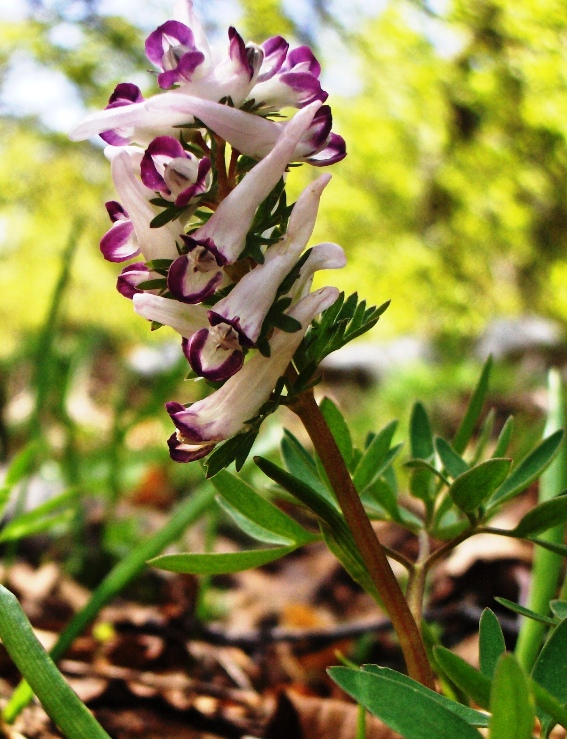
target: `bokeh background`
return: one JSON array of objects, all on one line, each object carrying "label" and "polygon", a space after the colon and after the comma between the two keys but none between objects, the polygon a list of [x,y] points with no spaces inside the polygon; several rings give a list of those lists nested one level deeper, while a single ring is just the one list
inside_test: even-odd
[{"label": "bokeh background", "polygon": [[[350,259],[347,269],[320,278],[375,303],[393,302],[353,363],[379,377],[384,357],[390,356],[398,382],[387,397],[403,413],[419,393],[444,397],[471,387],[489,330],[495,352],[535,318],[547,355],[525,366],[520,381],[503,364],[497,386],[513,389],[542,379],[550,348],[561,358],[567,307],[567,6],[559,0],[431,0],[194,0],[196,10],[215,43],[226,44],[226,27],[233,23],[246,39],[261,40],[280,33],[296,44],[310,44],[323,65],[323,87],[329,91],[335,130],[347,139],[348,158],[333,168],[333,182],[324,195],[315,239],[340,242]],[[125,436],[134,393],[146,392],[147,437],[163,445],[163,433],[150,426],[153,412],[163,417],[162,403],[184,372],[173,354],[152,355],[153,347],[173,339],[166,328],[153,335],[113,287],[119,267],[103,261],[97,245],[108,224],[103,202],[114,195],[101,142],[70,143],[66,132],[90,110],[102,107],[119,81],[134,81],[147,96],[157,90],[142,48],[146,35],[172,15],[169,0],[11,0],[0,7],[0,367],[3,397],[3,455],[11,434],[15,445],[51,415],[53,444],[65,447],[70,433],[88,427],[90,440]],[[317,172],[304,166],[289,176],[295,194]],[[372,415],[372,404],[356,402],[363,415]],[[143,432],[131,444],[145,445]],[[122,420],[116,427],[116,408],[121,408]]]}]

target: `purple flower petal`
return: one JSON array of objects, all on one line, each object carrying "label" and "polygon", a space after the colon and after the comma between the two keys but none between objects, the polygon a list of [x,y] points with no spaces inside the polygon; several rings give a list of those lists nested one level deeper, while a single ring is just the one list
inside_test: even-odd
[{"label": "purple flower petal", "polygon": [[[162,173],[164,168],[165,164],[175,157],[185,157],[186,153],[179,141],[169,136],[161,136],[154,139],[149,145],[145,151],[142,159],[140,169],[142,181],[149,189],[170,194],[170,191],[166,184]],[[156,166],[159,162],[161,173]]]},{"label": "purple flower petal", "polygon": [[178,82],[190,82],[196,69],[204,62],[205,56],[199,51],[191,51],[183,55],[174,69],[164,71],[158,75],[158,84],[163,89],[168,89]]},{"label": "purple flower petal", "polygon": [[198,303],[210,296],[220,284],[224,276],[222,265],[224,260],[220,260],[207,242],[200,242],[185,236],[184,240],[190,247],[189,253],[178,257],[172,264],[169,270],[167,280],[168,288],[177,300],[191,304]]},{"label": "purple flower petal", "polygon": [[257,81],[262,82],[272,78],[280,69],[285,61],[289,46],[288,42],[282,36],[275,36],[266,40],[261,46],[264,52],[264,58]]},{"label": "purple flower petal", "polygon": [[305,159],[312,165],[319,167],[332,165],[340,161],[346,157],[346,144],[344,138],[337,134],[332,133],[326,146]]},{"label": "purple flower petal", "polygon": [[198,375],[215,382],[226,380],[240,370],[243,364],[244,356],[238,341],[238,335],[231,326],[223,325],[209,329],[205,328],[195,333],[189,341],[184,341],[182,345],[184,353],[192,368]]},{"label": "purple flower petal", "polygon": [[307,72],[315,77],[319,77],[321,73],[321,67],[319,63],[308,46],[304,45],[296,48],[289,52],[285,61],[282,67],[282,71],[294,70],[296,67],[300,67],[302,72],[303,71]]},{"label": "purple flower petal", "polygon": [[139,262],[128,265],[124,268],[118,277],[116,286],[118,291],[125,297],[132,299],[135,294],[143,292],[137,288],[137,285],[149,279],[150,273],[144,262]]},{"label": "purple flower petal", "polygon": [[141,252],[135,236],[134,228],[132,223],[129,219],[116,221],[109,230],[102,238],[100,242],[100,249],[105,259],[112,262],[121,262],[137,255]]},{"label": "purple flower petal", "polygon": [[129,220],[128,214],[121,204],[116,201],[109,201],[105,203],[105,207],[110,218],[113,223],[119,220]]},{"label": "purple flower petal", "polygon": [[[192,200],[201,196],[209,191],[211,180],[211,163],[209,157],[203,157],[199,162],[196,181],[178,195],[175,200],[176,207],[184,207],[189,204]],[[175,177],[176,183],[179,187],[183,180],[187,181],[189,178],[179,166],[171,166],[168,170],[170,177],[167,182],[171,185],[171,179]]]},{"label": "purple flower petal", "polygon": [[[106,109],[113,109],[139,103],[145,101],[138,86],[132,83],[119,83],[111,95]],[[119,146],[130,144],[132,137],[133,129],[115,129],[113,130],[103,131],[100,135],[103,140],[110,145]]]},{"label": "purple flower petal", "polygon": [[216,444],[210,444],[202,445],[185,442],[180,434],[174,432],[168,440],[168,445],[171,459],[177,462],[186,463],[198,460],[208,455],[214,448]]},{"label": "purple flower petal", "polygon": [[163,57],[171,48],[175,49],[178,47],[194,48],[194,38],[191,29],[184,24],[178,21],[170,20],[158,27],[155,31],[150,34],[145,43],[145,49],[147,58],[158,67],[164,69],[163,62]]}]

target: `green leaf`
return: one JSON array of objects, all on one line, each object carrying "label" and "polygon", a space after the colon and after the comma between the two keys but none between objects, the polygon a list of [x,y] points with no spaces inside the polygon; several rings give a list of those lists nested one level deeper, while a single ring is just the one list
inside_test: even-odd
[{"label": "green leaf", "polygon": [[178,208],[174,205],[170,205],[159,214],[152,219],[150,223],[150,228],[159,228],[174,220],[184,213],[185,208]]},{"label": "green leaf", "polygon": [[70,505],[78,495],[78,489],[72,488],[38,506],[34,509],[25,513],[20,514],[5,526],[0,533],[0,542],[16,540],[45,530],[67,518],[67,513],[65,512],[55,518],[51,514],[63,507]]},{"label": "green leaf", "polygon": [[545,439],[530,453],[521,461],[501,487],[496,490],[489,502],[490,507],[501,504],[523,491],[534,481],[538,478],[551,462],[558,451],[563,437],[563,430],[558,430]]},{"label": "green leaf", "polygon": [[282,457],[288,470],[291,474],[309,487],[316,493],[337,509],[337,503],[332,494],[321,478],[316,466],[315,460],[291,432],[285,429],[281,444]]},{"label": "green leaf", "polygon": [[251,450],[258,433],[258,429],[254,429],[249,432],[238,434],[215,448],[213,452],[207,457],[204,463],[207,471],[206,474],[207,478],[212,478],[222,470],[230,465],[234,460],[236,470],[239,471],[244,464]]},{"label": "green leaf", "polygon": [[[534,681],[554,697],[563,707],[567,706],[567,681],[565,677],[567,673],[567,619],[563,619],[555,628],[541,650],[533,668],[531,675]],[[543,724],[550,727],[555,723],[545,710],[538,710],[538,715]]]},{"label": "green leaf", "polygon": [[567,601],[561,600],[552,600],[549,604],[551,610],[555,617],[561,620],[567,618]]},{"label": "green leaf", "polygon": [[421,459],[431,461],[434,456],[434,445],[430,422],[426,409],[421,402],[416,402],[413,407],[411,413],[409,430],[410,438],[410,448],[412,457],[416,459]]},{"label": "green leaf", "polygon": [[388,677],[346,667],[332,667],[328,671],[333,680],[359,703],[406,739],[456,739],[479,739],[480,733],[465,720],[438,701],[428,692],[403,682]]},{"label": "green leaf", "polygon": [[503,482],[508,474],[511,464],[511,460],[502,458],[495,458],[483,462],[457,477],[453,482],[448,491],[451,498],[458,507],[465,512],[472,512],[485,502],[490,496]]},{"label": "green leaf", "polygon": [[173,261],[172,259],[157,258],[157,259],[146,261],[145,266],[151,271],[159,271],[161,270],[167,273]]},{"label": "green leaf", "polygon": [[450,486],[450,481],[438,470],[430,463],[422,459],[411,459],[404,463],[405,467],[419,471],[426,471],[437,477],[444,485]]},{"label": "green leaf", "polygon": [[[482,708],[488,709],[490,701],[491,680],[476,670],[464,660],[443,647],[437,646],[433,650],[438,665],[455,684],[468,695]],[[529,685],[538,706],[554,717],[556,721],[565,727],[567,723],[567,711],[556,697],[534,680],[530,680]]]},{"label": "green leaf", "polygon": [[528,540],[541,547],[555,553],[560,555],[563,557],[567,557],[567,545],[559,544],[542,539],[534,537],[529,537]]},{"label": "green leaf", "polygon": [[490,739],[532,739],[535,716],[533,701],[528,686],[527,678],[513,654],[503,654],[499,659],[496,666],[490,697],[490,709],[492,715],[490,721]]},{"label": "green leaf", "polygon": [[490,699],[490,691],[491,683],[490,679],[478,671],[463,659],[444,647],[437,646],[433,649],[437,664],[443,671],[462,691],[473,699],[480,707],[488,710]]},{"label": "green leaf", "polygon": [[538,534],[551,528],[567,521],[567,496],[564,491],[560,496],[541,503],[529,511],[524,516],[512,532],[515,537],[524,538]]},{"label": "green leaf", "polygon": [[11,522],[4,528],[0,534],[0,543],[19,540],[25,537],[35,535],[47,531],[60,524],[69,523],[73,515],[73,511],[69,510],[36,520],[30,521],[22,521],[20,517]]},{"label": "green leaf", "polygon": [[66,737],[89,737],[89,739],[111,739],[68,684],[36,637],[30,623],[14,595],[4,587],[0,585],[0,638],[6,650],[20,672],[27,680],[50,717]]},{"label": "green leaf", "polygon": [[514,425],[514,421],[512,416],[509,416],[503,426],[498,438],[496,446],[492,455],[494,457],[501,457],[505,456],[508,449],[512,434]]},{"label": "green leaf", "polygon": [[159,556],[148,561],[148,564],[157,568],[177,573],[203,575],[213,575],[234,573],[262,566],[282,557],[294,550],[296,546],[283,546],[274,548],[242,551],[237,553],[187,553],[164,555]]},{"label": "green leaf", "polygon": [[473,433],[481,413],[487,392],[492,364],[492,357],[489,357],[485,363],[478,382],[469,402],[468,408],[456,434],[452,445],[455,451],[461,455],[464,451]]},{"label": "green leaf", "polygon": [[435,437],[435,447],[441,461],[446,471],[451,478],[456,478],[465,472],[469,470],[469,466],[462,458],[452,447],[446,440],[441,437]]},{"label": "green leaf", "polygon": [[335,440],[346,465],[350,470],[353,453],[353,446],[349,428],[341,412],[334,402],[326,396],[320,404],[320,409]]},{"label": "green leaf", "polygon": [[151,290],[155,289],[159,290],[163,290],[167,289],[167,280],[164,276],[159,278],[155,278],[143,281],[137,284],[137,288],[141,290]]},{"label": "green leaf", "polygon": [[6,486],[7,487],[0,487],[0,519],[2,518],[2,514],[10,498],[11,493],[12,489]]},{"label": "green leaf", "polygon": [[370,664],[361,666],[362,672],[367,672],[387,678],[399,683],[412,687],[428,696],[442,705],[452,712],[458,715],[471,725],[479,727],[487,727],[489,718],[487,714],[476,710],[454,700],[452,700],[443,695],[432,691],[406,675],[390,668]]},{"label": "green leaf", "polygon": [[39,442],[35,441],[29,443],[14,456],[7,470],[4,478],[3,485],[10,488],[19,482],[31,473],[37,461],[38,452],[40,447]]},{"label": "green leaf", "polygon": [[391,520],[409,528],[413,531],[421,527],[421,522],[419,518],[403,508],[398,506],[398,502],[395,492],[384,478],[378,478],[367,488],[361,497],[363,504],[371,510],[374,503],[381,507]]},{"label": "green leaf", "polygon": [[383,463],[390,448],[391,442],[397,426],[397,421],[392,421],[373,437],[370,443],[364,451],[354,470],[353,477],[353,482],[360,495],[380,475],[384,468]]},{"label": "green leaf", "polygon": [[325,541],[349,573],[365,590],[376,598],[377,594],[376,589],[368,573],[352,535],[341,513],[324,498],[306,484],[268,460],[261,457],[255,457],[254,461],[265,474],[297,498],[313,512],[320,520]]},{"label": "green leaf", "polygon": [[365,473],[364,470],[361,470],[361,476],[357,476],[356,479],[358,482],[364,471],[365,476],[367,472],[372,474],[370,482],[365,485],[360,488],[356,485],[355,478],[352,479],[359,494],[363,494],[367,490],[372,487],[374,483],[380,476],[384,474],[387,469],[392,463],[404,445],[401,443],[388,450],[385,456],[377,466],[371,471],[368,468]]},{"label": "green leaf", "polygon": [[505,607],[514,612],[525,617],[547,625],[554,626],[558,623],[558,621],[533,611],[514,602],[502,597],[495,597],[496,601]]},{"label": "green leaf", "polygon": [[488,443],[491,438],[494,425],[495,413],[494,409],[491,408],[482,424],[474,449],[474,453],[469,466],[475,466],[482,457],[485,449]]},{"label": "green leaf", "polygon": [[506,646],[502,630],[499,622],[493,611],[486,607],[481,616],[479,628],[479,646],[480,668],[481,673],[489,678],[493,677],[494,671],[499,658],[505,652]]},{"label": "green leaf", "polygon": [[212,483],[218,491],[221,498],[220,503],[245,531],[252,536],[259,537],[252,533],[252,528],[246,529],[246,520],[258,527],[257,532],[263,536],[270,535],[275,539],[259,539],[271,543],[289,544],[294,543],[299,545],[304,544],[317,538],[306,530],[276,506],[262,497],[250,486],[245,482],[224,469],[212,479]]},{"label": "green leaf", "polygon": [[240,530],[250,537],[262,543],[276,545],[282,545],[286,546],[295,543],[292,539],[276,534],[260,525],[244,515],[236,508],[220,496],[216,496],[216,500],[218,504],[233,520],[236,523]]}]

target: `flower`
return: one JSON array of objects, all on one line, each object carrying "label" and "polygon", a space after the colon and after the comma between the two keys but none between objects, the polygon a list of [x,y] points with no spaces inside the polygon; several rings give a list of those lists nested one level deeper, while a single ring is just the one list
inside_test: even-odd
[{"label": "flower", "polygon": [[[106,109],[113,109],[138,103],[144,100],[140,90],[137,86],[131,83],[119,83],[116,87],[109,99]],[[107,143],[111,145],[121,146],[130,143],[133,131],[129,129],[124,130],[112,130],[104,131],[100,133],[101,138]]]},{"label": "flower", "polygon": [[109,231],[103,236],[100,242],[100,248],[103,255],[108,261],[121,262],[139,254],[140,250],[136,237],[133,224],[127,213],[120,203],[113,201],[109,201],[105,205],[109,216],[113,224]]},{"label": "flower", "polygon": [[275,300],[277,291],[282,281],[297,262],[313,231],[319,202],[323,190],[330,180],[330,175],[323,175],[316,181],[307,186],[294,206],[285,237],[277,244],[268,249],[264,263],[260,264],[243,276],[232,291],[209,311],[209,319],[214,326],[222,322],[233,327],[241,338],[241,343],[246,346],[252,346],[256,343],[266,315]]},{"label": "flower", "polygon": [[257,209],[282,177],[299,140],[313,119],[320,103],[313,103],[296,114],[284,128],[273,150],[251,170],[220,204],[206,224],[188,236],[182,237],[189,252],[177,258],[170,267],[168,275],[168,288],[178,300],[190,303],[201,302],[216,290],[223,276],[223,266],[237,260],[244,246],[246,237]]},{"label": "flower", "polygon": [[[272,64],[269,72],[265,72],[250,92],[250,97],[263,107],[274,110],[289,106],[300,108],[316,100],[324,103],[328,95],[321,87],[319,80],[321,69],[320,65],[309,48],[305,46],[301,46],[287,53],[280,66]],[[269,39],[263,46],[269,49],[277,46],[276,41],[279,37],[275,39]],[[281,41],[277,50],[281,52]]]},{"label": "flower", "polygon": [[183,207],[196,201],[202,195],[209,190],[211,183],[211,163],[208,157],[199,158],[184,149],[179,141],[169,136],[159,136],[152,141],[144,153],[141,163],[141,180],[150,189],[161,193],[164,198],[173,201],[177,207]]},{"label": "flower", "polygon": [[175,461],[189,462],[206,456],[218,442],[228,439],[249,429],[252,421],[271,394],[278,379],[285,371],[313,318],[337,299],[339,293],[338,289],[328,286],[307,295],[289,311],[288,315],[301,323],[301,330],[290,334],[279,330],[275,330],[270,342],[271,356],[267,357],[257,353],[219,389],[206,398],[195,403],[188,408],[177,402],[169,402],[166,407],[177,429],[168,441],[171,456]]},{"label": "flower", "polygon": [[176,7],[177,20],[169,20],[153,32],[146,41],[146,53],[150,61],[160,70],[158,85],[165,90],[177,84],[183,93],[214,101],[230,98],[233,105],[239,109],[247,99],[266,109],[275,111],[288,106],[301,108],[317,100],[324,103],[328,95],[321,87],[319,80],[321,67],[308,47],[302,46],[290,51],[288,42],[280,36],[272,37],[260,45],[250,42],[246,44],[234,27],[228,29],[228,54],[210,47],[202,27],[194,14],[191,0],[186,0]]},{"label": "flower", "polygon": [[[119,195],[124,213],[128,213],[128,217],[133,229],[134,234],[129,236],[134,240],[146,260],[161,259],[175,259],[178,255],[176,242],[182,229],[180,224],[173,222],[156,229],[150,228],[150,223],[159,212],[149,201],[155,194],[144,185],[138,177],[136,171],[136,160],[139,156],[141,149],[133,152],[125,148],[116,150],[112,150],[111,169],[114,184]],[[107,239],[112,232],[112,228],[103,239]]]},{"label": "flower", "polygon": [[[270,153],[287,122],[275,122],[254,114],[187,94],[176,90],[157,95],[142,102],[116,108],[109,108],[89,115],[69,132],[69,137],[76,141],[91,137],[109,129],[132,132],[130,140],[143,144],[153,137],[157,128],[174,134],[175,127],[193,122],[197,118],[241,153],[256,159],[262,159]],[[331,132],[332,116],[330,106],[322,106],[297,144],[289,161],[305,161],[317,166],[325,166],[338,162],[346,156],[346,146],[343,138]]]},{"label": "flower", "polygon": [[[73,141],[99,134],[107,143],[106,151],[119,200],[105,204],[112,224],[99,245],[107,260],[119,263],[140,255],[144,259],[124,266],[117,280],[118,291],[132,300],[136,312],[149,321],[170,326],[182,336],[182,350],[193,370],[204,379],[223,384],[211,395],[188,408],[174,401],[166,405],[177,431],[168,441],[172,459],[184,462],[205,457],[217,443],[256,427],[277,404],[266,404],[315,316],[335,301],[339,291],[331,286],[309,293],[315,270],[344,267],[345,254],[339,245],[324,242],[303,253],[314,229],[320,198],[331,176],[323,175],[304,189],[289,215],[281,182],[289,165],[296,160],[326,167],[347,155],[344,140],[332,131],[332,115],[320,83],[321,67],[307,46],[292,49],[282,36],[271,37],[262,44],[246,43],[234,28],[228,29],[228,50],[211,47],[189,0],[179,0],[174,17],[158,27],[146,40],[146,56],[158,68],[157,82],[164,91],[145,100],[137,85],[122,82],[114,90],[105,109],[89,116],[68,134]],[[287,122],[268,118],[283,106],[300,108]],[[279,237],[288,217],[287,230]],[[233,149],[226,153],[225,142]]]},{"label": "flower", "polygon": [[198,331],[208,325],[207,309],[200,305],[190,305],[181,304],[174,300],[144,292],[134,295],[133,302],[135,311],[146,319],[170,326],[186,339],[190,338]]}]

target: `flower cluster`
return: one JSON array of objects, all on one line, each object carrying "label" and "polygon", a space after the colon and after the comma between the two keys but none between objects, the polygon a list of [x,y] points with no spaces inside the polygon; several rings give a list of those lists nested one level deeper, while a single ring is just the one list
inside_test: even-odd
[{"label": "flower cluster", "polygon": [[[291,162],[308,162],[320,168],[341,160],[346,155],[344,140],[331,131],[332,116],[319,80],[320,66],[308,47],[293,48],[279,35],[260,44],[246,43],[234,28],[229,28],[227,52],[210,47],[189,0],[176,7],[176,18],[161,25],[146,40],[146,56],[158,70],[157,83],[163,91],[145,100],[136,84],[119,83],[104,110],[90,115],[69,134],[74,141],[98,134],[104,139],[119,200],[105,204],[112,224],[99,246],[108,261],[121,262],[138,258],[123,268],[116,285],[121,294],[132,299],[136,312],[150,321],[174,328],[182,336],[182,349],[194,374],[220,386],[208,397],[187,407],[173,401],[166,406],[177,429],[168,442],[173,460],[186,462],[206,456],[217,443],[248,430],[270,397],[315,316],[336,301],[339,292],[332,286],[309,292],[315,270],[344,267],[345,255],[338,245],[325,242],[305,251],[313,230],[320,198],[331,176],[323,174],[305,189],[293,207],[286,206],[285,174]],[[289,120],[271,120],[284,106],[300,109]]]}]

